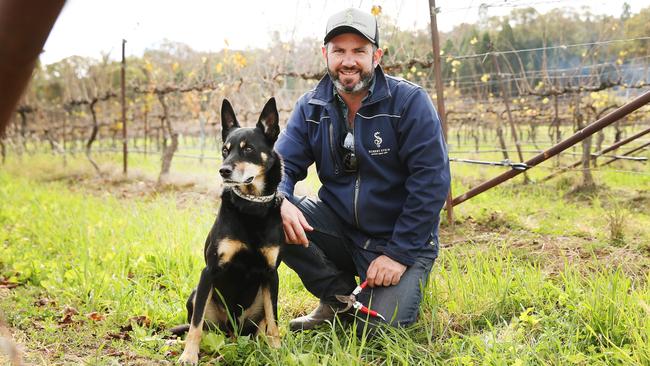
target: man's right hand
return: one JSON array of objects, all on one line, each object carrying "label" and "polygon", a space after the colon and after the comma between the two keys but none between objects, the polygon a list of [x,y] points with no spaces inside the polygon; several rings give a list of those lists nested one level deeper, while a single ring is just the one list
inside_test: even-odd
[{"label": "man's right hand", "polygon": [[300,210],[294,205],[286,199],[284,199],[281,205],[281,215],[286,242],[289,244],[295,244],[307,247],[309,243],[305,231],[311,231],[313,230]]}]

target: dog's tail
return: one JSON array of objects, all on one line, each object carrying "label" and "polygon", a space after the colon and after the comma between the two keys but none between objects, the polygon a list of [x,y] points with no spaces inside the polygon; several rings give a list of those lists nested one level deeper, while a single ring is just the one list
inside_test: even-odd
[{"label": "dog's tail", "polygon": [[179,337],[183,335],[189,331],[190,327],[190,325],[188,324],[182,324],[169,329],[169,332],[178,337]]}]

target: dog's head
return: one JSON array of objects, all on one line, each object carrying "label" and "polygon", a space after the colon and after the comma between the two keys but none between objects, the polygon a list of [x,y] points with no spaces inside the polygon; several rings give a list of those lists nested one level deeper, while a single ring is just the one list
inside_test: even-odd
[{"label": "dog's head", "polygon": [[229,100],[224,99],[221,111],[223,148],[222,146],[223,162],[219,171],[225,186],[238,186],[252,195],[260,195],[264,190],[266,172],[275,164],[279,156],[272,150],[279,133],[279,116],[274,98],[270,98],[264,107],[255,128],[241,128]]}]

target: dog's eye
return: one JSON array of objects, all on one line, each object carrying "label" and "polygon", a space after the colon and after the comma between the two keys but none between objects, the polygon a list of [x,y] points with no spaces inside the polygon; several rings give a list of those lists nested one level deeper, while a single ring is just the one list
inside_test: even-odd
[{"label": "dog's eye", "polygon": [[227,148],[224,147],[222,150],[222,153],[224,157],[228,155],[229,152]]}]

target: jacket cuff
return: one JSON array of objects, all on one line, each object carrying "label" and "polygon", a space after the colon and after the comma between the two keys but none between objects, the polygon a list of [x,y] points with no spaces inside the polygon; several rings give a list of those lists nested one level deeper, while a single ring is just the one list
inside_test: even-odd
[{"label": "jacket cuff", "polygon": [[416,259],[412,257],[403,253],[404,252],[392,250],[388,248],[386,248],[383,252],[383,254],[400,263],[409,267],[414,264],[415,260]]},{"label": "jacket cuff", "polygon": [[278,187],[278,191],[284,194],[285,196],[290,197],[294,195],[294,193],[295,183],[289,181],[285,179],[281,181]]}]

